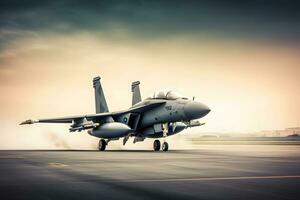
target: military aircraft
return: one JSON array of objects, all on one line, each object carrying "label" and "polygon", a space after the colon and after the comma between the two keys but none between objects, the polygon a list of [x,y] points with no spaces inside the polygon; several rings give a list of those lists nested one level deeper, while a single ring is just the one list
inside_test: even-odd
[{"label": "military aircraft", "polygon": [[[124,146],[130,137],[134,137],[133,143],[144,141],[147,138],[156,138],[154,141],[153,146],[154,151],[158,151],[162,148],[163,151],[167,151],[169,146],[165,138],[172,135],[176,134],[189,127],[200,126],[204,124],[196,120],[203,117],[209,113],[210,111],[209,107],[199,102],[194,101],[180,95],[173,91],[166,91],[164,90],[156,92],[150,97],[142,101],[139,85],[141,83],[138,81],[133,82],[131,86],[132,96],[132,106],[127,110],[115,112],[109,112],[109,111],[100,81],[100,76],[93,78],[93,84],[95,95],[95,100],[96,114],[83,115],[68,117],[31,120],[27,120],[19,124],[21,125],[25,124],[44,123],[71,123],[69,131],[71,132],[87,130],[90,135],[100,138],[98,149],[104,152],[109,141],[116,140],[123,138],[123,144]],[[160,141],[157,138],[163,138],[163,144],[161,145]]]}]

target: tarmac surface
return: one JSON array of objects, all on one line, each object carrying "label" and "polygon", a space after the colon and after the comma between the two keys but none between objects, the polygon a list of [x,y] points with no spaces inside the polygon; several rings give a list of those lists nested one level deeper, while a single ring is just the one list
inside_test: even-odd
[{"label": "tarmac surface", "polygon": [[128,199],[273,199],[300,199],[300,146],[296,145],[204,145],[194,150],[171,150],[167,152],[161,152],[130,150],[110,151],[103,152],[93,151],[63,150],[32,150],[0,151],[0,199]]}]

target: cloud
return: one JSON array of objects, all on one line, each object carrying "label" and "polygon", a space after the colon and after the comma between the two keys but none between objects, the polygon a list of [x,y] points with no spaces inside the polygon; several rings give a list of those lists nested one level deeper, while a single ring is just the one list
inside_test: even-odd
[{"label": "cloud", "polygon": [[206,36],[211,35],[231,37],[275,39],[279,40],[290,41],[299,40],[300,31],[299,22],[300,18],[298,1],[251,1],[246,2],[234,0],[224,2],[222,1],[195,1],[191,0],[187,1],[180,0],[174,1],[145,1],[141,0],[129,1],[58,1],[38,1],[31,0],[27,1],[1,1],[0,6],[0,47],[17,38],[30,36],[38,32],[45,33],[49,32],[67,34],[79,31],[106,33],[106,37],[119,37],[130,36],[135,38],[140,37],[144,39],[149,39],[165,37],[172,35],[202,35]]}]

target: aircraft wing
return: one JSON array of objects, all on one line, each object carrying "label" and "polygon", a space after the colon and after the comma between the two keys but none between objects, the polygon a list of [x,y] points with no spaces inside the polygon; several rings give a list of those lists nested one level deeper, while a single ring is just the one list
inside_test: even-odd
[{"label": "aircraft wing", "polygon": [[28,124],[41,123],[73,123],[73,121],[84,119],[84,118],[89,121],[100,121],[105,118],[109,117],[113,117],[113,118],[124,114],[131,113],[142,113],[165,103],[164,101],[159,101],[155,102],[152,102],[147,104],[134,107],[124,111],[114,112],[100,113],[96,114],[82,115],[66,117],[56,118],[49,118],[33,120],[32,119],[26,120],[20,123],[20,125]]}]

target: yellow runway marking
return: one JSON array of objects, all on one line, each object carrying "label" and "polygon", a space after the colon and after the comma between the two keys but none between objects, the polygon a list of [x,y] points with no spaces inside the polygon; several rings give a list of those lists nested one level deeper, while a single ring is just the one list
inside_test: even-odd
[{"label": "yellow runway marking", "polygon": [[171,179],[173,178],[167,179],[153,179],[135,180],[124,180],[124,182],[175,182],[198,181],[209,181],[228,180],[237,180],[264,179],[296,179],[300,178],[300,175],[285,175],[279,176],[281,175],[276,176],[249,176],[231,177],[207,177],[191,178],[177,178]]}]

